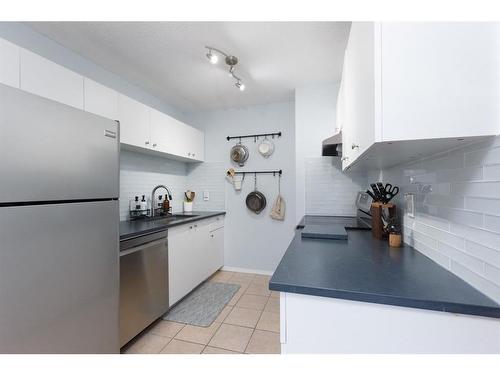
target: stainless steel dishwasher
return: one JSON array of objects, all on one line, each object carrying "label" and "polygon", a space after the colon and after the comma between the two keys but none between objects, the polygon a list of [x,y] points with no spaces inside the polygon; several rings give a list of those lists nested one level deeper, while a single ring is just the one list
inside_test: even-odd
[{"label": "stainless steel dishwasher", "polygon": [[168,281],[168,251],[167,230],[137,237],[120,242],[120,346],[123,346],[158,318],[168,311],[169,306]]}]

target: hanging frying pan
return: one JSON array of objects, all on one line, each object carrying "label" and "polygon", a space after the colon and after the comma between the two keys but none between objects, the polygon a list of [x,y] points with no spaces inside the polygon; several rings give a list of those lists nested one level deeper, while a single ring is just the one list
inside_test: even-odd
[{"label": "hanging frying pan", "polygon": [[253,191],[247,195],[246,200],[246,206],[252,211],[257,214],[258,214],[263,211],[263,210],[266,206],[266,199],[264,195],[260,192],[257,189],[256,180],[256,174],[255,177],[255,187],[254,191]]}]

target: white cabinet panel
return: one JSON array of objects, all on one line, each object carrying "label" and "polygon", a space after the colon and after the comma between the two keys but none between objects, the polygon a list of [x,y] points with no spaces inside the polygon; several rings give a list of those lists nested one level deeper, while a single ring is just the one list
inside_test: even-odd
[{"label": "white cabinet panel", "polygon": [[224,263],[224,227],[220,228],[211,232],[210,233],[210,245],[209,270],[210,274],[214,273],[222,267]]},{"label": "white cabinet panel", "polygon": [[16,45],[5,40],[0,38],[0,83],[19,88],[19,70],[20,48]]},{"label": "white cabinet panel", "polygon": [[181,125],[178,121],[163,113],[154,109],[151,109],[151,145],[155,151],[167,153],[172,155],[181,156],[182,148],[181,146],[182,142],[178,140],[182,135],[180,127]]},{"label": "white cabinet panel", "polygon": [[197,129],[189,126],[189,146],[191,154],[192,159],[200,161],[204,161],[204,133]]},{"label": "white cabinet panel", "polygon": [[92,80],[85,77],[84,82],[84,107],[85,111],[93,113],[110,119],[117,120],[118,118],[118,93],[115,91]]},{"label": "white cabinet panel", "polygon": [[150,134],[150,108],[145,105],[119,93],[118,100],[118,119],[120,122],[120,142],[129,145],[144,148],[152,148]]},{"label": "white cabinet panel", "polygon": [[195,282],[196,276],[193,271],[193,266],[196,266],[197,261],[196,256],[196,246],[193,246],[194,228],[192,224],[175,227],[168,230],[169,286],[169,302],[171,306],[177,302],[186,295],[196,286]]},{"label": "white cabinet panel", "polygon": [[500,116],[500,25],[496,23],[382,23],[382,56],[383,136],[384,140],[396,140],[476,136],[481,135],[498,134],[500,130],[499,120]]},{"label": "white cabinet panel", "polygon": [[27,91],[83,110],[84,95],[83,82],[83,76],[75,73],[70,70],[48,60],[25,49],[20,49],[20,89]]},{"label": "white cabinet panel", "polygon": [[180,300],[206,279],[223,266],[224,248],[224,239],[223,216],[198,221],[169,229],[168,236],[169,258],[169,301],[171,306]]}]

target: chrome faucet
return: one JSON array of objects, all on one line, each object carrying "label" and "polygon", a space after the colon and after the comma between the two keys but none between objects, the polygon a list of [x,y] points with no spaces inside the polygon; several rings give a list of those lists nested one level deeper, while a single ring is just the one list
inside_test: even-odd
[{"label": "chrome faucet", "polygon": [[163,185],[157,185],[157,186],[153,188],[151,198],[151,217],[154,218],[155,216],[155,194],[158,189],[163,188],[167,191],[169,201],[173,200],[172,199],[172,195],[170,190],[167,186]]}]

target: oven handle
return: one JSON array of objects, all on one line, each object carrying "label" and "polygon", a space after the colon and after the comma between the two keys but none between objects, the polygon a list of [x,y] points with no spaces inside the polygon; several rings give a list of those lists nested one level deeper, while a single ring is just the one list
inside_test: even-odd
[{"label": "oven handle", "polygon": [[138,246],[120,252],[120,257],[128,255],[136,252],[141,251],[154,246],[164,243],[166,248],[168,245],[167,238],[163,238],[158,240],[154,241]]}]

